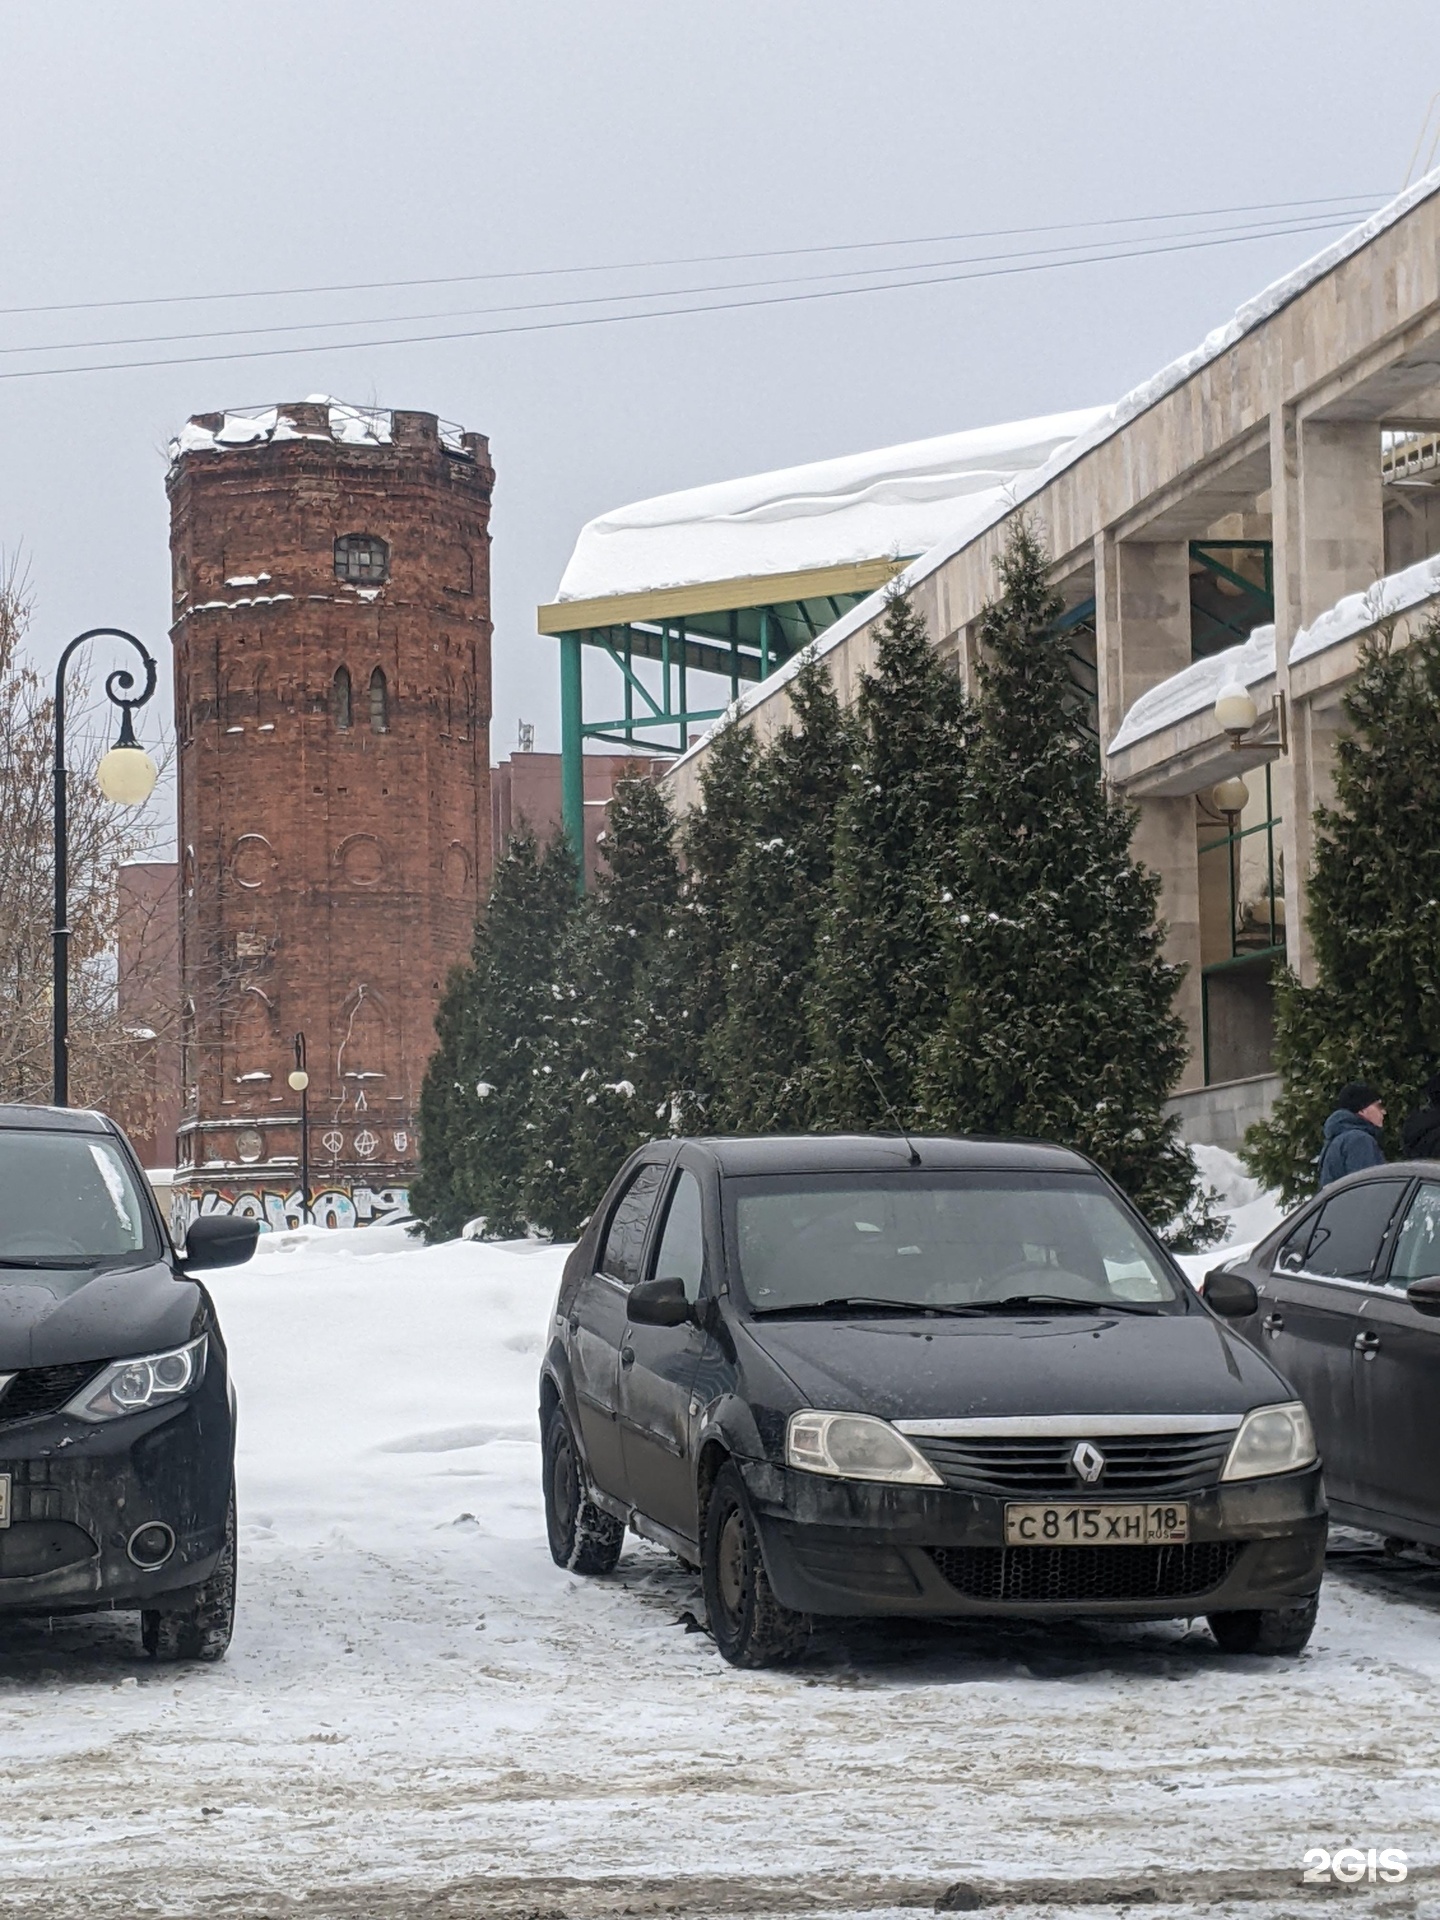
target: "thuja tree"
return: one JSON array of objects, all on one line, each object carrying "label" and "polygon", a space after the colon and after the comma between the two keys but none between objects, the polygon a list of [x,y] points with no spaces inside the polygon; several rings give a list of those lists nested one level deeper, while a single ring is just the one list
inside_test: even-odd
[{"label": "thuja tree", "polygon": [[1323,1124],[1346,1080],[1372,1081],[1387,1100],[1387,1149],[1400,1152],[1398,1123],[1440,1061],[1440,724],[1440,616],[1435,616],[1406,648],[1397,648],[1388,629],[1364,642],[1359,671],[1344,703],[1351,729],[1336,746],[1335,805],[1316,810],[1316,849],[1310,882],[1308,925],[1314,952],[1316,983],[1303,987],[1292,971],[1282,974],[1276,990],[1276,1059],[1284,1085],[1272,1117],[1247,1133],[1244,1156],[1251,1171],[1292,1201],[1314,1190]]},{"label": "thuja tree", "polygon": [[789,690],[793,720],[759,751],[751,766],[742,831],[718,895],[725,996],[701,1042],[712,1093],[708,1121],[716,1128],[738,1131],[801,1130],[815,1120],[818,1106],[808,1011],[816,982],[818,942],[829,906],[837,809],[850,779],[858,740],[854,724],[840,709],[828,669],[811,648],[802,656]]},{"label": "thuja tree", "polygon": [[1197,1199],[1195,1166],[1164,1106],[1186,1060],[1186,1032],[1173,1004],[1181,970],[1165,962],[1156,911],[1160,882],[1130,857],[1133,812],[1106,793],[1057,620],[1063,605],[1048,584],[1046,556],[1032,529],[1021,521],[999,563],[1000,593],[979,621],[977,717],[964,822],[953,857],[941,863],[946,899],[938,916],[949,992],[924,1056],[920,1102],[930,1124],[940,1129],[1035,1136],[1071,1143],[1097,1160],[1158,1225],[1189,1215],[1176,1237],[1204,1244],[1212,1226]]},{"label": "thuja tree", "polygon": [[958,833],[974,721],[959,679],[937,658],[924,622],[904,594],[894,595],[879,636],[875,670],[864,675],[855,708],[859,735],[837,812],[829,902],[821,920],[808,1012],[814,1088],[813,1123],[817,1126],[882,1129],[915,1116],[916,1077],[927,1039],[944,1014],[948,985],[940,937],[940,891],[935,884],[936,866]]},{"label": "thuja tree", "polygon": [[620,783],[610,803],[601,845],[606,864],[592,893],[571,919],[560,959],[558,996],[539,1061],[529,1134],[523,1209],[530,1223],[560,1238],[576,1235],[630,1150],[670,1127],[678,1073],[675,1025],[674,936],[680,885],[673,821],[666,798],[653,780],[637,779]]},{"label": "thuja tree", "polygon": [[568,842],[562,836],[543,848],[528,829],[513,837],[496,868],[490,899],[477,923],[470,964],[453,970],[436,1019],[437,1047],[425,1074],[419,1112],[421,1166],[410,1202],[429,1239],[453,1237],[472,1217],[483,1216],[488,1234],[501,1238],[525,1230],[524,1185],[531,1154],[531,1108],[562,997],[561,958],[577,902],[577,868]]},{"label": "thuja tree", "polygon": [[706,1037],[726,1020],[736,982],[728,951],[734,921],[727,908],[733,897],[733,878],[753,828],[758,747],[752,729],[733,715],[715,732],[701,767],[699,803],[684,818],[680,834],[683,874],[675,934],[674,976],[681,984],[672,1004],[677,1056],[682,1064],[675,1119],[680,1130],[702,1132],[718,1124],[714,1110],[720,1085],[712,1073],[713,1059]]}]

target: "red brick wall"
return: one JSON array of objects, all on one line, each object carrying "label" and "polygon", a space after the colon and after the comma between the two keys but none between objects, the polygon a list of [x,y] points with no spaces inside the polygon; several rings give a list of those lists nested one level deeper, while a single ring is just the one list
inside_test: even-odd
[{"label": "red brick wall", "polygon": [[[543,842],[556,833],[562,820],[562,756],[556,753],[515,753],[492,770],[492,827],[494,847],[502,851],[511,833],[527,822]],[[601,864],[598,839],[604,825],[608,803],[618,782],[628,778],[645,777],[657,778],[673,763],[669,758],[619,754],[586,754],[584,762],[585,825],[585,867],[588,884],[593,885]]]},{"label": "red brick wall", "polygon": [[[283,1193],[297,1181],[298,1097],[286,1085],[296,1030],[308,1040],[311,1190],[386,1192],[408,1187],[416,1166],[415,1102],[433,1041],[433,1014],[449,965],[465,956],[491,864],[488,728],[490,715],[489,512],[493,475],[483,435],[443,445],[434,415],[395,411],[390,445],[336,442],[323,404],[280,407],[292,436],[178,454],[170,472],[183,978],[188,997],[181,1158],[194,1191]],[[359,588],[336,578],[335,539],[353,533],[380,536],[390,547],[387,582]],[[368,686],[377,667],[385,677],[387,728],[372,729]],[[334,675],[343,665],[351,677],[351,725],[337,725]]]},{"label": "red brick wall", "polygon": [[174,1168],[177,1130],[182,1113],[179,1032],[180,985],[177,863],[143,862],[122,865],[118,873],[118,929],[117,1008],[123,1026],[154,1035],[141,1046],[144,1082],[134,1115],[118,1114],[146,1168]]}]

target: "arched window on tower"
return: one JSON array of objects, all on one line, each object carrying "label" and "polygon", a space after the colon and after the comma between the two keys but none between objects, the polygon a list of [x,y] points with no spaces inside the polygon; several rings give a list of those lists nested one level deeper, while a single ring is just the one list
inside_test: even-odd
[{"label": "arched window on tower", "polygon": [[336,730],[348,730],[352,724],[352,696],[351,679],[347,668],[342,664],[335,673],[332,688],[332,708]]},{"label": "arched window on tower", "polygon": [[369,685],[370,730],[375,733],[387,733],[389,726],[387,685],[384,671],[378,665],[371,674]]}]

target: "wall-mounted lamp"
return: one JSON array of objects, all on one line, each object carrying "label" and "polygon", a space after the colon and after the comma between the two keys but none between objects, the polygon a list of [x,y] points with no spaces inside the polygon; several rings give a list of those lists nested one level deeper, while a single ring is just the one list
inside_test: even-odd
[{"label": "wall-mounted lamp", "polygon": [[1260,712],[1248,688],[1237,681],[1228,683],[1219,690],[1213,709],[1216,724],[1228,735],[1231,748],[1237,751],[1243,746],[1274,746],[1283,754],[1288,752],[1288,729],[1284,694],[1277,691],[1272,697],[1270,712],[1256,731]]}]

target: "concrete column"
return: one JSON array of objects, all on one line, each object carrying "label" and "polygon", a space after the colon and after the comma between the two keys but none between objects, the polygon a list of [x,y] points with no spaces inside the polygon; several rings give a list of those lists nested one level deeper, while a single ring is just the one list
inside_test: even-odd
[{"label": "concrete column", "polygon": [[[1095,587],[1100,726],[1103,753],[1129,708],[1139,696],[1191,663],[1191,626],[1188,541],[1129,542],[1102,533],[1095,541]],[[1135,858],[1162,878],[1159,913],[1166,926],[1165,958],[1186,968],[1175,1002],[1189,1035],[1190,1057],[1178,1087],[1182,1091],[1203,1083],[1199,878],[1194,799],[1188,796],[1141,798],[1132,849]]]},{"label": "concrete column", "polygon": [[1290,701],[1288,655],[1295,633],[1348,594],[1364,591],[1384,574],[1384,541],[1379,432],[1374,422],[1296,420],[1293,409],[1281,408],[1272,416],[1270,433],[1278,686],[1290,704],[1290,753],[1274,767],[1276,805],[1282,820],[1288,962],[1306,985],[1315,980],[1314,955],[1304,915],[1314,851],[1314,808],[1329,799],[1333,785],[1334,720],[1317,721]]}]

